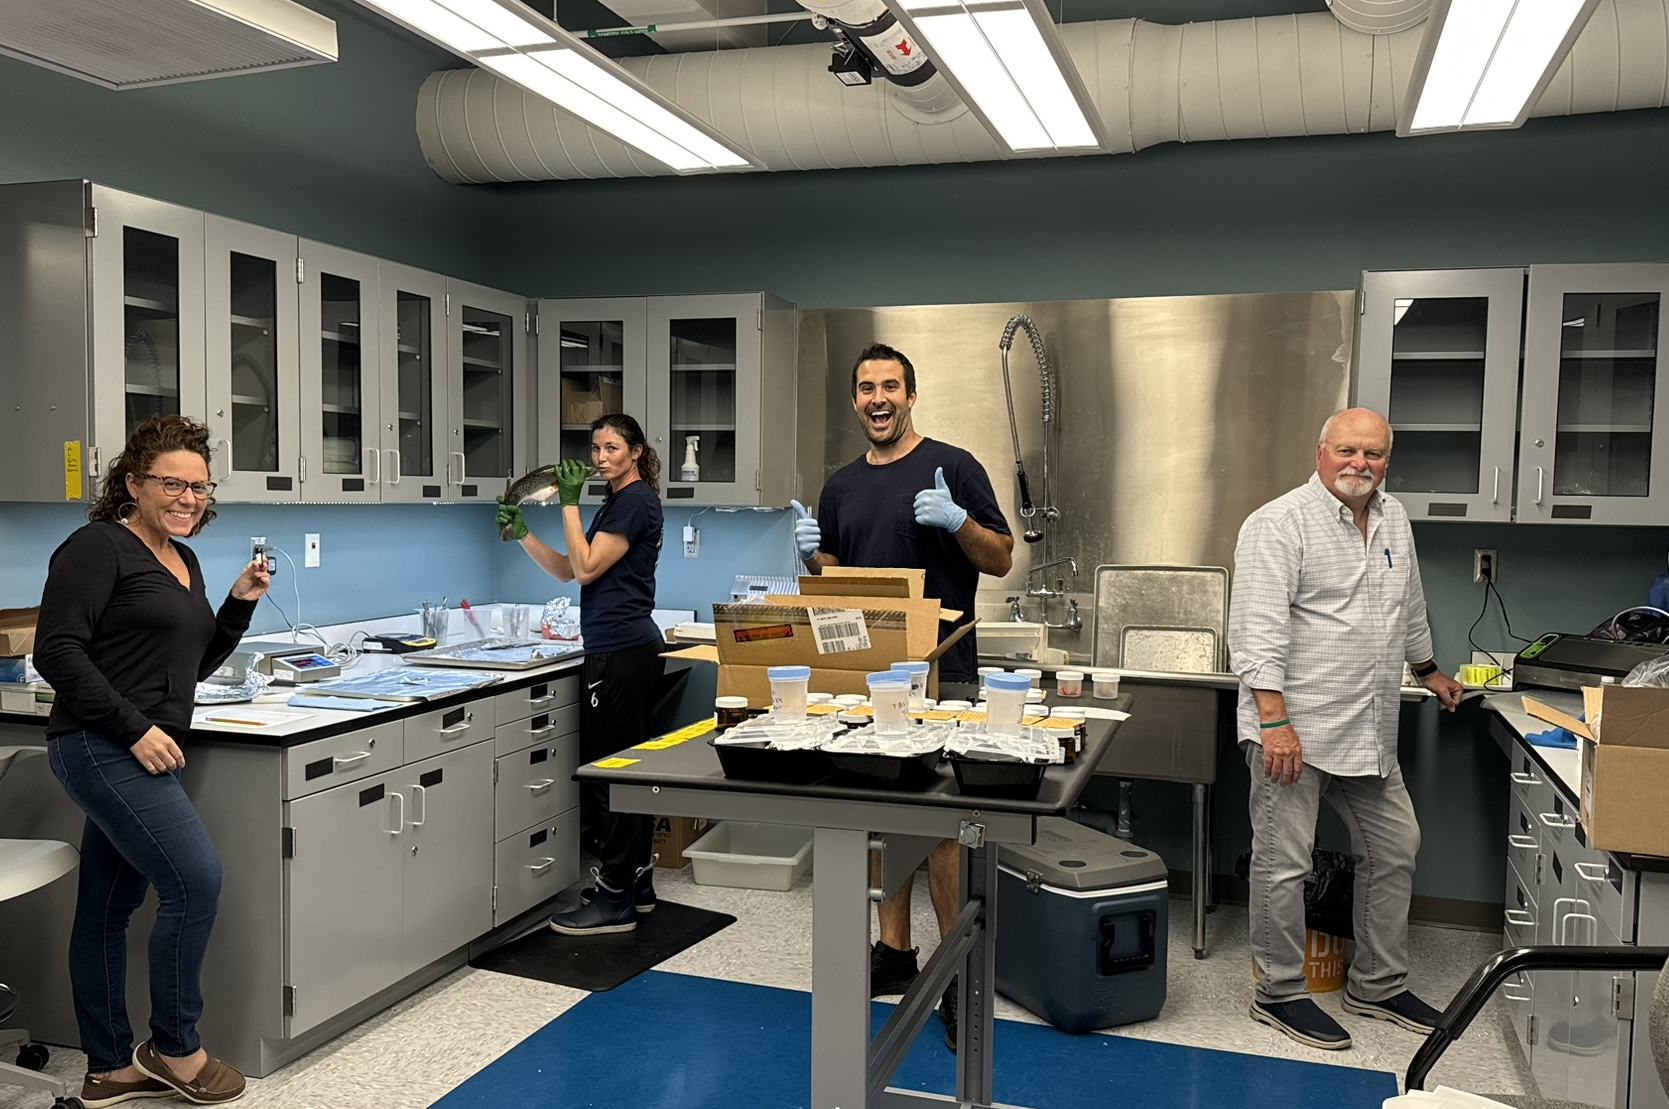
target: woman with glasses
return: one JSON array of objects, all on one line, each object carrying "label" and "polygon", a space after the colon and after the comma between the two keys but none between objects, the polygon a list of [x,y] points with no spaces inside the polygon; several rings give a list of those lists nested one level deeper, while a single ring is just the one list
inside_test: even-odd
[{"label": "woman with glasses", "polygon": [[[91,1109],[135,1099],[181,1095],[198,1104],[219,1104],[242,1096],[244,1076],[201,1049],[196,1024],[202,1013],[201,970],[221,887],[221,861],[177,775],[187,760],[181,746],[190,727],[195,688],[229,656],[245,631],[270,579],[262,559],[245,565],[218,612],[211,608],[198,559],[180,540],[196,536],[213,517],[209,430],[184,416],[157,416],[141,422],[107,472],[87,523],[52,554],[39,617],[34,664],[56,693],[47,731],[50,768],[85,814],[77,907],[70,940],[70,974],[81,1041],[89,1063],[80,1100]],[[153,885],[160,902],[149,946],[150,1038],[135,1048],[127,1017],[126,960],[128,920]]]}]

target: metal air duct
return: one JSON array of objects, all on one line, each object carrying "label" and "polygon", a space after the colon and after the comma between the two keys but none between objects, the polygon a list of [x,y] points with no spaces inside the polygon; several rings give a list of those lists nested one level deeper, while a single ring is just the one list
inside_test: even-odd
[{"label": "metal air duct", "polygon": [[1387,34],[1400,32],[1415,27],[1427,18],[1433,5],[1433,0],[1326,0],[1332,15],[1348,28],[1359,32],[1371,34]]},{"label": "metal air duct", "polygon": [[[1389,131],[1395,129],[1423,29],[1376,36],[1350,30],[1327,12],[1171,25],[1129,19],[1064,24],[1060,32],[1108,131],[1110,153],[1132,152],[1158,143]],[[635,58],[620,63],[664,95],[753,153],[772,171],[1001,160],[1009,156],[966,109],[927,117],[911,108],[888,83],[846,88],[827,74],[828,46],[809,45]],[[645,176],[668,172],[609,137],[487,73],[466,69],[432,73],[419,91],[416,122],[423,153],[440,176],[455,183]],[[1669,0],[1603,0],[1531,115],[1568,115],[1669,106]]]}]

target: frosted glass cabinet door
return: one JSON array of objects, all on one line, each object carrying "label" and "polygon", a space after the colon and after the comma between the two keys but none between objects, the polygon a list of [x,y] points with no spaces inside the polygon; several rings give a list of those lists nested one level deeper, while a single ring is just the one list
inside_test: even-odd
[{"label": "frosted glass cabinet door", "polygon": [[300,243],[302,281],[300,291],[300,385],[304,465],[301,484],[304,500],[333,502],[377,501],[381,495],[381,399],[378,259],[306,240]]},{"label": "frosted glass cabinet door", "polygon": [[662,460],[662,495],[668,504],[726,505],[755,504],[759,496],[762,301],[758,295],[650,297],[648,311],[650,415],[654,430],[645,429]]},{"label": "frosted glass cabinet door", "polygon": [[213,478],[220,486],[215,496],[222,501],[294,501],[300,498],[299,471],[301,454],[299,404],[297,241],[292,235],[207,215],[205,245],[205,299],[208,423],[214,438]]},{"label": "frosted glass cabinet door", "polygon": [[382,333],[381,366],[382,400],[381,429],[382,501],[440,501],[445,499],[446,457],[449,442],[446,361],[446,279],[442,276],[383,261],[379,268],[379,321]]},{"label": "frosted glass cabinet door", "polygon": [[206,413],[204,355],[204,214],[95,185],[90,189],[99,233],[90,240],[92,313],[92,456],[88,461],[90,495],[97,496],[96,479],[122,449],[133,428],[148,416],[183,414],[202,420]]},{"label": "frosted glass cabinet door", "polygon": [[445,499],[457,501],[491,500],[504,492],[509,481],[523,472],[517,422],[526,403],[526,339],[527,303],[524,297],[454,280],[448,280],[448,404],[449,418]]},{"label": "frosted glass cabinet door", "polygon": [[1508,521],[1512,520],[1513,456],[1517,414],[1520,324],[1523,304],[1524,269],[1364,273],[1364,302],[1359,344],[1357,403],[1387,415],[1395,432],[1385,487],[1417,521],[1450,519]]},{"label": "frosted glass cabinet door", "polygon": [[1669,298],[1669,265],[1531,266],[1525,334],[1524,390],[1517,519],[1534,522],[1579,522],[1662,525],[1669,517],[1669,456],[1655,420],[1664,396],[1663,336],[1665,303]]},{"label": "frosted glass cabinet door", "polygon": [[[538,451],[528,463],[552,464],[563,459],[590,460],[591,422],[599,416],[621,411],[636,418],[654,444],[647,404],[646,351],[646,300],[642,298],[598,298],[574,300],[542,300],[537,303],[538,383]],[[585,503],[599,503],[607,489],[602,482],[588,482],[582,498]],[[667,478],[663,456],[662,487]]]}]

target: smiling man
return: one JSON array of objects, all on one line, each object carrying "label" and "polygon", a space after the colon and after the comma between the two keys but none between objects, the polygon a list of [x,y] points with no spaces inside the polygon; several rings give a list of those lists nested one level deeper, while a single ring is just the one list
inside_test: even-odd
[{"label": "smiling man", "polygon": [[1250,811],[1253,834],[1249,904],[1250,936],[1259,978],[1250,1016],[1307,1045],[1327,1049],[1350,1048],[1351,1036],[1306,996],[1304,881],[1309,874],[1320,802],[1325,799],[1345,821],[1356,863],[1353,920],[1356,945],[1343,1004],[1344,1011],[1427,1033],[1440,1015],[1408,989],[1408,911],[1420,832],[1396,757],[1403,662],[1453,712],[1462,689],[1432,662],[1432,644],[1411,528],[1401,504],[1381,491],[1392,447],[1392,430],[1380,415],[1364,408],[1336,413],[1323,425],[1316,451],[1316,472],[1307,483],[1254,511],[1239,531],[1228,633],[1231,667],[1240,679],[1238,734],[1251,772]]},{"label": "smiling man", "polygon": [[[809,572],[817,574],[826,566],[915,567],[925,569],[925,593],[972,619],[979,574],[1001,577],[1011,569],[1013,540],[984,467],[968,451],[918,434],[910,417],[917,398],[915,370],[906,355],[889,346],[877,343],[862,351],[852,369],[852,403],[871,445],[864,455],[833,474],[824,485],[815,518],[796,501],[795,545]],[[908,881],[878,909],[881,937],[872,950],[872,995],[900,993],[917,974],[916,951],[911,948],[910,899],[914,881]],[[930,895],[942,935],[949,930],[959,910],[957,845],[946,839],[929,856]],[[977,652],[972,632],[946,651],[939,661],[941,681],[971,683],[977,679]],[[954,1050],[957,983],[951,982],[939,1011]],[[940,627],[941,640],[955,628],[947,624]]]}]

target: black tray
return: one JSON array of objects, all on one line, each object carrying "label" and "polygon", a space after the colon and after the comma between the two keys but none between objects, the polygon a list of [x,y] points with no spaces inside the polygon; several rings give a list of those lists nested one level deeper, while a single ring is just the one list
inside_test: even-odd
[{"label": "black tray", "polygon": [[825,752],[837,782],[861,787],[891,789],[921,789],[933,784],[937,777],[936,769],[941,753],[938,748],[919,755],[903,757],[871,753],[847,753]]},{"label": "black tray", "polygon": [[949,756],[959,793],[1020,799],[1035,799],[1039,791],[1047,764],[1008,759],[953,754]]},{"label": "black tray", "polygon": [[785,751],[764,747],[716,744],[714,737],[707,741],[718,757],[725,776],[732,779],[803,784],[810,784],[827,778],[831,771],[829,755],[818,749]]}]

